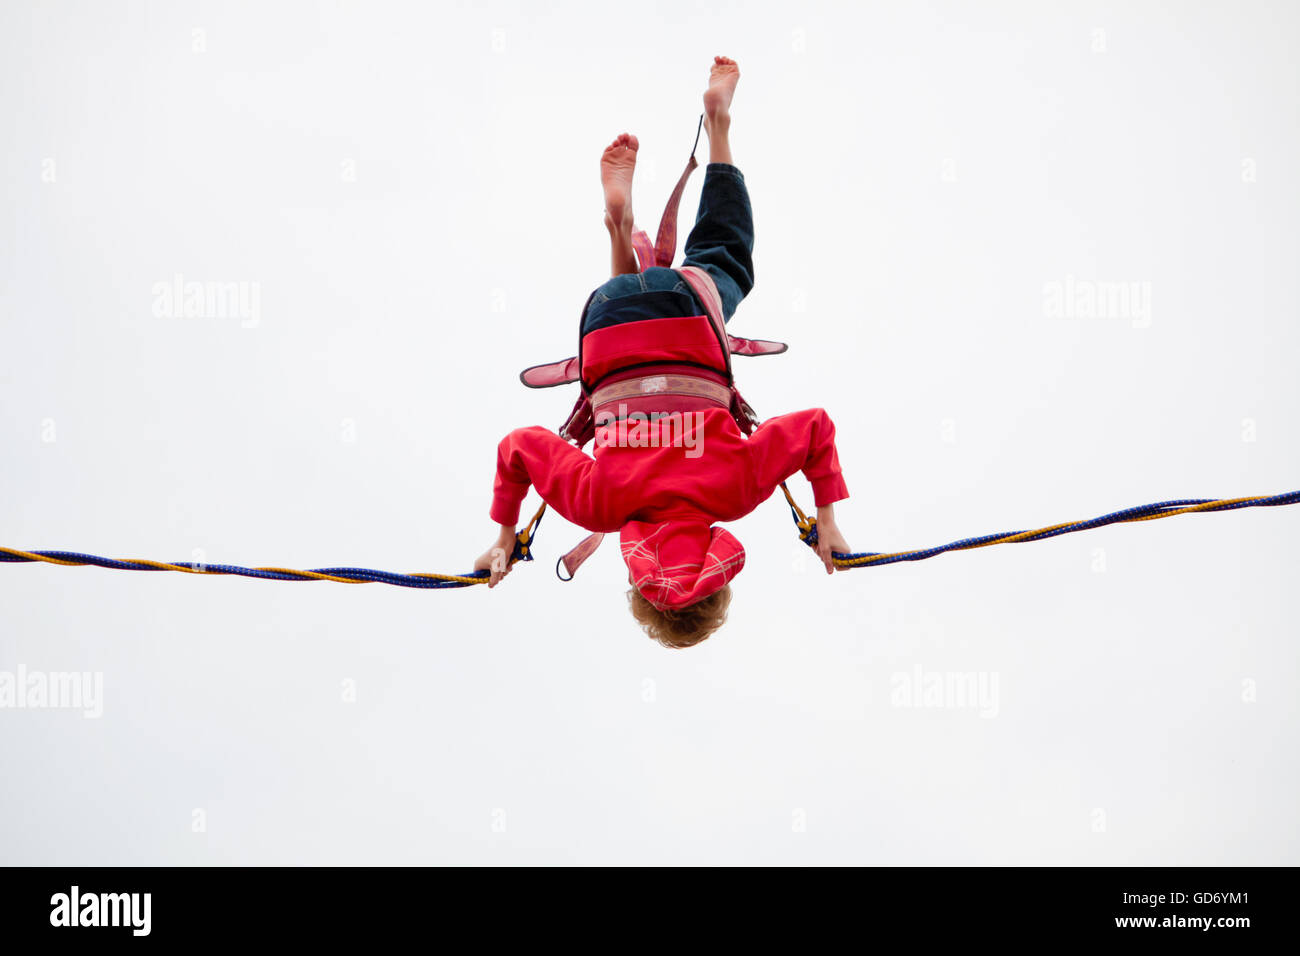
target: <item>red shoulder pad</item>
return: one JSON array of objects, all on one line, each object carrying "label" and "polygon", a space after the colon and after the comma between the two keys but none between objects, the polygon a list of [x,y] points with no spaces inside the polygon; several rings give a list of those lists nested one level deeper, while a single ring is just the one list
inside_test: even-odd
[{"label": "red shoulder pad", "polygon": [[780,354],[788,350],[788,344],[770,340],[750,339],[729,335],[729,347],[732,354],[747,356],[754,356]]},{"label": "red shoulder pad", "polygon": [[532,388],[545,388],[572,383],[579,380],[578,358],[574,356],[560,361],[530,367],[521,372],[519,377],[523,384]]}]

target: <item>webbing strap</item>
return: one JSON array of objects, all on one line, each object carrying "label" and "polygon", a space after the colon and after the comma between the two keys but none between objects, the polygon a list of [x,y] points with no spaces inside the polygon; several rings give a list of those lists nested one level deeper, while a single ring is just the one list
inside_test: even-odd
[{"label": "webbing strap", "polygon": [[669,268],[675,258],[677,241],[677,227],[680,205],[686,184],[691,174],[698,166],[695,154],[702,128],[703,114],[701,114],[695,141],[687,163],[667,202],[659,224],[656,240],[652,246],[647,233],[642,230],[635,231],[632,238],[633,246],[637,256],[639,272],[643,272],[654,266]]}]

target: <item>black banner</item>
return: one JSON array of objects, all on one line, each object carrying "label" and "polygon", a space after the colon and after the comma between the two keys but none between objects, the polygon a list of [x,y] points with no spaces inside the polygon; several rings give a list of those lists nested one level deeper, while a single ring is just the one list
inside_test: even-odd
[{"label": "black banner", "polygon": [[444,933],[448,941],[487,934],[494,943],[517,936],[547,946],[555,935],[668,944],[685,925],[701,924],[702,938],[824,941],[831,932],[866,948],[912,941],[926,950],[946,941],[982,947],[1005,940],[1131,940],[1135,945],[1181,946],[1198,939],[1231,946],[1280,938],[1292,921],[1287,896],[1291,870],[1246,868],[1084,869],[1049,868],[853,869],[808,870],[627,868],[614,875],[577,870],[542,873],[529,869],[130,868],[14,868],[1,870],[0,921],[6,942],[61,942],[95,946],[153,940],[210,944],[273,940],[320,940],[333,948],[350,941],[371,943]]}]

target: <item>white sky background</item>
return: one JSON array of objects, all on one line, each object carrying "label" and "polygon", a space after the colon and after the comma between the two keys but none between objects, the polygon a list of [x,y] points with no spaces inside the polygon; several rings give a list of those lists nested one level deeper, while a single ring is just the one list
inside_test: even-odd
[{"label": "white sky background", "polygon": [[[690,145],[711,55],[725,52],[741,63],[732,142],[755,204],[757,285],[732,324],[738,334],[788,340],[787,356],[737,362],[743,392],[763,415],[822,406],[833,416],[851,498],[837,509],[854,550],[898,550],[1072,519],[1166,498],[1271,494],[1300,487],[1297,303],[1300,254],[1297,11],[1291,3],[851,4],[657,4],[654,17],[629,4],[6,3],[0,13],[3,227],[0,233],[0,545],[215,563],[463,572],[494,536],[488,515],[496,442],[514,426],[560,424],[575,393],[525,391],[518,369],[573,353],[579,308],[608,270],[596,160],[619,131],[641,137],[635,208],[651,231]],[[497,589],[433,592],[34,566],[0,566],[0,670],[102,671],[103,718],[56,710],[0,710],[0,862],[33,864],[262,863],[871,863],[1296,864],[1299,508],[1194,516],[825,577],[802,550],[780,496],[732,527],[749,552],[726,629],[694,651],[669,653],[642,636],[625,609],[625,570],[611,542],[566,586],[550,567],[583,533],[549,513],[532,563]],[[155,317],[152,287],[178,274],[195,281],[259,283],[260,319]],[[1149,282],[1151,319],[1047,317],[1044,287],[1065,280]],[[897,673],[995,674],[997,709],[894,707]],[[704,175],[699,170],[684,199],[684,240]]]}]

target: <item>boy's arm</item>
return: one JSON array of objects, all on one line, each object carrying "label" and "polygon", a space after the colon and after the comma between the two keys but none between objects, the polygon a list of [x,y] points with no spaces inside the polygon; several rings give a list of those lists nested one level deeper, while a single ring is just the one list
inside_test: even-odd
[{"label": "boy's arm", "polygon": [[498,445],[497,463],[490,517],[497,524],[512,527],[518,523],[521,504],[530,486],[534,487],[547,503],[568,520],[581,525],[591,522],[589,485],[591,469],[596,465],[594,459],[541,425],[513,430]]},{"label": "boy's arm", "polygon": [[812,486],[816,508],[818,536],[817,554],[830,574],[834,571],[832,552],[851,553],[851,549],[836,523],[833,504],[850,496],[841,472],[835,441],[835,426],[824,409],[811,409],[774,417],[762,423],[750,437],[750,449],[757,467],[760,490],[764,498],[796,471],[802,471]]},{"label": "boy's arm", "polygon": [[835,426],[824,409],[816,408],[773,417],[760,424],[750,437],[749,445],[761,496],[766,497],[795,472],[802,472],[812,485],[815,505],[820,508],[850,496],[843,478],[835,444]]},{"label": "boy's arm", "polygon": [[536,426],[513,431],[499,443],[496,473],[490,517],[499,526],[497,538],[475,562],[474,570],[490,570],[489,588],[495,587],[510,570],[509,560],[514,548],[521,504],[531,485],[566,519],[582,525],[589,517],[589,481],[594,459],[546,428]]}]

